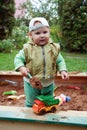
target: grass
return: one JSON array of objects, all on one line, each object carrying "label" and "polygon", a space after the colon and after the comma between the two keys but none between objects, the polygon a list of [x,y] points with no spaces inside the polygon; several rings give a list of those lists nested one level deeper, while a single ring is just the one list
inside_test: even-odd
[{"label": "grass", "polygon": [[17,53],[17,51],[13,51],[12,53],[0,53],[0,70],[14,70],[14,58]]},{"label": "grass", "polygon": [[[65,60],[67,67],[68,71],[70,72],[74,71],[83,72],[87,72],[87,54],[80,54],[70,53],[62,52],[62,54]],[[11,53],[0,53],[0,70],[14,70],[14,59],[15,55],[19,52],[18,51],[14,51]]]},{"label": "grass", "polygon": [[81,54],[71,53],[67,53],[63,52],[62,54],[65,60],[67,67],[68,71],[74,71],[83,72],[87,72],[87,54]]}]

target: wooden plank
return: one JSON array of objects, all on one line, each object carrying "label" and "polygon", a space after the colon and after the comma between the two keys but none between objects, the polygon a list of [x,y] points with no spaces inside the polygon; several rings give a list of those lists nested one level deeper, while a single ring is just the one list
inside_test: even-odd
[{"label": "wooden plank", "polygon": [[9,80],[14,81],[12,82],[17,82],[17,85],[21,87],[23,87],[23,75],[22,77],[21,73],[13,71],[0,71],[0,79]]},{"label": "wooden plank", "polygon": [[71,130],[69,129],[74,130],[72,129],[77,130],[87,130],[87,112],[85,111],[60,111],[59,113],[59,111],[55,113],[49,113],[42,116],[38,115],[37,115],[33,113],[31,108],[17,107],[1,106],[0,107],[0,129],[13,130],[11,129],[15,130],[16,129],[21,130],[19,129],[24,130],[42,130],[40,129],[45,130],[43,129],[50,130]]},{"label": "wooden plank", "polygon": [[87,85],[87,76],[70,76],[68,80],[62,80],[60,76],[59,77],[55,77],[55,84],[60,87],[61,86],[72,86],[70,85],[81,87],[86,87]]},{"label": "wooden plank", "polygon": [[[60,74],[59,75],[55,77],[55,82],[56,86],[60,87],[61,86],[66,86],[73,85],[81,87],[87,86],[87,72],[81,73],[74,72],[70,72],[69,75],[69,79],[67,80],[62,80]],[[18,84],[18,86],[23,87],[23,78],[21,74],[21,73],[13,71],[0,71],[0,78],[3,78],[9,80],[16,81]]]},{"label": "wooden plank", "polygon": [[87,72],[82,73],[76,72],[70,72],[69,75],[69,79],[67,80],[62,80],[60,75],[56,76],[55,79],[55,84],[59,86],[59,87],[62,86],[67,86],[71,85],[69,86],[74,85],[75,86],[82,87],[87,86]]},{"label": "wooden plank", "polygon": [[52,124],[46,124],[35,122],[37,123],[33,122],[35,123],[31,122],[21,122],[17,121],[19,122],[15,121],[11,121],[3,120],[5,121],[0,121],[0,130],[87,130],[87,128],[85,127],[72,126],[62,125],[60,124],[58,125],[54,124],[56,125]]}]

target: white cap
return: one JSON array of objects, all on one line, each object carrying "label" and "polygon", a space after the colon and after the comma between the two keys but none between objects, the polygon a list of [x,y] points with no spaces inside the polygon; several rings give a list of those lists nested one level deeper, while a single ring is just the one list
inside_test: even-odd
[{"label": "white cap", "polygon": [[[34,18],[30,21],[29,26],[29,30],[30,32],[40,28],[43,27],[47,26],[48,28],[49,26],[49,25],[46,19],[42,17],[38,17]],[[41,21],[39,22],[42,24],[36,25],[33,24],[37,21]]]}]

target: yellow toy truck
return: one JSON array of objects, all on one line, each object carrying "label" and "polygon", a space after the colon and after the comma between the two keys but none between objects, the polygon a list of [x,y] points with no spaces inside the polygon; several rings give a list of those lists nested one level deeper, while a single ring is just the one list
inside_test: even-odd
[{"label": "yellow toy truck", "polygon": [[47,113],[48,112],[52,112],[52,113],[56,112],[57,108],[58,110],[58,106],[59,106],[66,102],[70,101],[70,97],[63,94],[62,94],[59,96],[55,97],[50,95],[46,96],[42,95],[36,97],[36,100],[34,100],[34,103],[32,108],[34,113],[42,115],[43,114]]},{"label": "yellow toy truck", "polygon": [[41,96],[37,96],[36,100],[34,100],[34,103],[32,108],[34,113],[42,115],[43,114],[49,112],[55,112],[57,110],[59,102],[59,99],[55,99],[54,97],[49,95],[50,96],[46,96],[40,95]]}]

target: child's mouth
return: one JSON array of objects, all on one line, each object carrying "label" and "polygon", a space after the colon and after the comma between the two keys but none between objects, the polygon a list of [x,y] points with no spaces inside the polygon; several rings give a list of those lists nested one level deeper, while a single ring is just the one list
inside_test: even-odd
[{"label": "child's mouth", "polygon": [[43,43],[44,41],[45,43],[45,39],[43,39],[39,41]]}]

